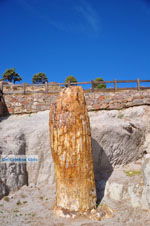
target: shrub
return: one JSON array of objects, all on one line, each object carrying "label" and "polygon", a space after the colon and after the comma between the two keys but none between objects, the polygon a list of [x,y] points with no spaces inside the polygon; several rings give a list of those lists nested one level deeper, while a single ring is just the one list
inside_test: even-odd
[{"label": "shrub", "polygon": [[20,82],[22,80],[21,76],[17,73],[16,72],[14,68],[9,68],[11,69],[8,69],[4,72],[2,76],[3,76],[2,80],[3,80],[15,83],[16,81]]},{"label": "shrub", "polygon": [[4,196],[3,200],[4,198],[4,201],[9,202],[10,200],[8,196]]},{"label": "shrub", "polygon": [[[72,75],[68,76],[65,80],[65,83],[73,83],[77,82],[77,79],[73,76]],[[75,84],[70,84],[73,85],[77,85]],[[66,87],[68,86],[67,84]]]},{"label": "shrub", "polygon": [[[103,89],[101,88],[106,88],[106,84],[94,84],[94,88]],[[103,78],[97,77],[99,78],[97,78],[93,81],[99,82],[100,81],[104,81]]]},{"label": "shrub", "polygon": [[128,171],[124,171],[126,175],[130,177],[138,175],[141,175],[142,172],[138,170],[132,170]]},{"label": "shrub", "polygon": [[43,84],[47,82],[48,82],[48,78],[47,78],[45,73],[41,72],[37,73],[32,77],[32,83],[37,84]]}]

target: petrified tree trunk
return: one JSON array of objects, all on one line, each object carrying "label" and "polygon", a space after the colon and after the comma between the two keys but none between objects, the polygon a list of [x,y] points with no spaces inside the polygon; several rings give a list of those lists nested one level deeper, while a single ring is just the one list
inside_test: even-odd
[{"label": "petrified tree trunk", "polygon": [[67,209],[71,211],[85,211],[94,208],[96,203],[96,196],[94,176],[93,167],[93,163],[91,149],[91,137],[89,120],[83,91],[81,87],[72,87],[66,88],[61,92],[59,97],[56,103],[51,106],[50,113],[50,127],[51,149],[55,165],[56,183],[56,205],[63,209]]}]

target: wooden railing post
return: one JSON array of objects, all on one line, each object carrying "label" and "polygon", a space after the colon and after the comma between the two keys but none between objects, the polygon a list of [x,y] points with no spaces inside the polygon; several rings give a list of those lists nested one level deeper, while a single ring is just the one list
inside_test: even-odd
[{"label": "wooden railing post", "polygon": [[2,94],[3,92],[3,82],[4,81],[0,82],[0,88]]},{"label": "wooden railing post", "polygon": [[137,90],[140,90],[140,79],[137,79]]},{"label": "wooden railing post", "polygon": [[48,84],[49,83],[45,82],[45,93],[48,93]]},{"label": "wooden railing post", "polygon": [[117,89],[117,82],[118,81],[114,80],[114,91],[118,90]]},{"label": "wooden railing post", "polygon": [[71,85],[71,82],[69,80],[68,82],[68,87],[72,86]]},{"label": "wooden railing post", "polygon": [[13,85],[15,84],[11,83],[10,85],[11,89],[12,92],[13,90]]},{"label": "wooden railing post", "polygon": [[94,82],[95,81],[91,80],[92,92],[94,92]]},{"label": "wooden railing post", "polygon": [[23,94],[25,94],[26,90],[26,85],[27,84],[23,83]]}]

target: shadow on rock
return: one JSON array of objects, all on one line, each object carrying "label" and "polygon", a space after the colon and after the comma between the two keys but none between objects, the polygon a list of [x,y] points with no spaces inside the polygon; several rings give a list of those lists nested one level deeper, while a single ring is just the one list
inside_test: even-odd
[{"label": "shadow on rock", "polygon": [[2,91],[0,89],[0,121],[1,121],[8,118],[9,116],[9,112],[6,104],[5,101]]},{"label": "shadow on rock", "polygon": [[26,153],[26,142],[24,134],[20,134],[20,131],[16,132],[15,136],[14,134],[14,138],[12,141],[12,132],[10,131],[11,132],[7,131],[9,132],[5,135],[1,141],[0,139],[0,157],[3,156],[3,157],[0,161],[0,197],[1,199],[4,195],[8,195],[10,191],[15,191],[22,187],[24,185],[28,185],[28,174],[26,166],[26,157],[25,159]]},{"label": "shadow on rock", "polygon": [[0,179],[0,199],[4,198],[3,197],[8,195],[9,193],[9,189],[7,185],[1,180],[1,177]]},{"label": "shadow on rock", "polygon": [[105,186],[108,179],[111,175],[113,170],[113,168],[105,152],[101,146],[100,146],[96,140],[92,138],[92,149],[93,157],[94,171],[96,187],[97,199],[97,205],[99,204],[104,196]]}]

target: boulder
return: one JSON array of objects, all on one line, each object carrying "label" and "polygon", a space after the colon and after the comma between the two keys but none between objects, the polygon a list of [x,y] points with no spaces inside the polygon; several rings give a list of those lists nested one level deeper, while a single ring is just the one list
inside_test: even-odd
[{"label": "boulder", "polygon": [[1,156],[0,163],[0,179],[2,182],[1,189],[3,192],[3,189],[7,191],[3,193],[7,193],[9,191],[13,191],[18,189],[24,185],[28,183],[28,177],[26,168],[26,164],[22,162],[14,162],[14,158],[19,158],[19,156],[24,156],[26,153],[26,144],[24,134],[20,131],[22,130],[15,131],[10,128],[10,129],[1,134],[0,145],[0,158]]}]

